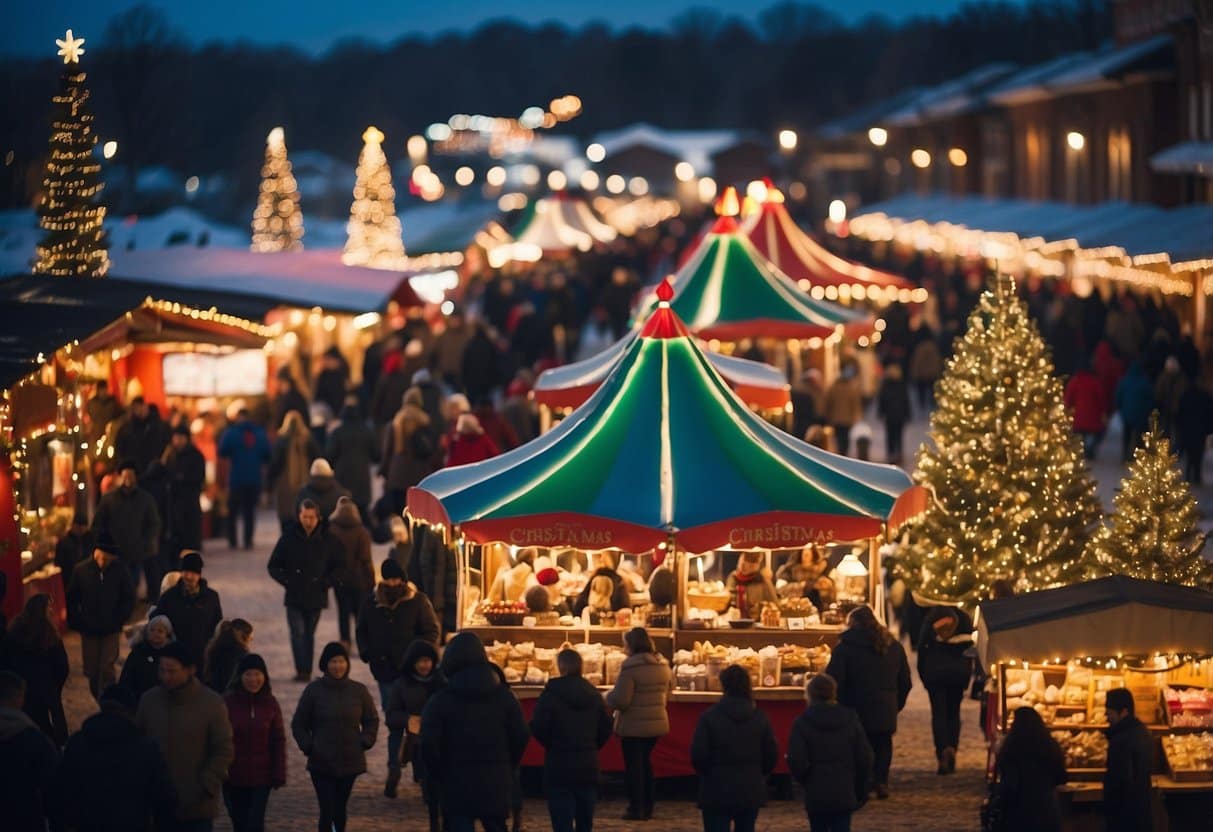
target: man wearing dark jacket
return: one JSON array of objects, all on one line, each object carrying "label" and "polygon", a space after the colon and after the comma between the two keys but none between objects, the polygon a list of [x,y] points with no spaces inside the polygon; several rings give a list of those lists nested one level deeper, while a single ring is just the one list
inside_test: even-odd
[{"label": "man wearing dark jacket", "polygon": [[329,590],[344,563],[339,542],[321,524],[319,508],[312,500],[305,500],[299,505],[298,522],[281,536],[272,553],[267,566],[270,576],[285,589],[284,604],[286,608],[297,681],[310,681],[314,654],[314,636],[321,612],[327,607]]},{"label": "man wearing dark jacket", "polygon": [[899,712],[904,708],[912,685],[910,671],[904,649],[892,634],[877,621],[870,607],[862,606],[851,612],[848,629],[843,632],[832,654],[826,671],[837,683],[839,703],[855,711],[875,754],[874,782],[877,798],[888,798],[888,781],[893,749],[893,735],[896,731]]},{"label": "man wearing dark jacket", "polygon": [[1135,703],[1130,691],[1123,688],[1108,691],[1106,701],[1107,714],[1110,725],[1106,732],[1108,740],[1107,767],[1103,782],[1104,808],[1108,832],[1149,832],[1153,829],[1151,808],[1153,748],[1154,744],[1149,731],[1135,715]]},{"label": "man wearing dark jacket", "polygon": [[66,583],[77,564],[90,558],[95,548],[95,537],[89,526],[87,515],[82,512],[77,512],[67,534],[60,539],[56,546],[55,563],[62,572],[62,578]]},{"label": "man wearing dark jacket", "polygon": [[592,827],[599,775],[598,753],[612,735],[612,723],[600,692],[582,676],[582,658],[574,649],[564,649],[557,655],[557,666],[560,676],[551,678],[537,700],[530,725],[532,736],[545,749],[544,782],[553,832],[588,832]]},{"label": "man wearing dark jacket", "polygon": [[920,678],[929,695],[932,717],[932,730],[938,764],[937,774],[946,775],[954,772],[961,729],[961,706],[972,676],[972,661],[967,653],[972,645],[972,619],[964,611],[954,607],[936,606],[928,609],[917,643],[917,667]]},{"label": "man wearing dark jacket", "polygon": [[419,524],[412,528],[412,553],[407,566],[407,576],[427,597],[434,608],[443,632],[449,633],[457,629],[457,581],[455,557],[451,549],[444,545],[441,538],[427,525]]},{"label": "man wearing dark jacket", "polygon": [[88,718],[67,744],[55,782],[54,795],[65,826],[74,832],[148,832],[156,824],[170,829],[176,805],[176,792],[168,774],[167,763],[155,742],[138,734],[133,720],[138,701],[135,693],[122,685],[113,685],[103,690],[100,700],[100,712]]},{"label": "man wearing dark jacket", "polygon": [[201,555],[196,551],[188,551],[181,557],[181,577],[177,584],[161,597],[156,607],[156,614],[167,616],[172,624],[176,641],[185,645],[193,656],[201,657],[223,616],[220,598],[217,592],[208,586],[202,574],[204,564]]},{"label": "man wearing dark jacket", "polygon": [[471,830],[478,819],[487,832],[504,832],[514,801],[514,774],[530,737],[520,704],[486,656],[483,644],[475,634],[467,631],[457,634],[446,647],[440,666],[449,684],[430,699],[422,715],[421,740],[427,776],[436,777],[441,786],[441,800],[449,831]]},{"label": "man wearing dark jacket", "polygon": [[[388,559],[381,564],[381,582],[364,600],[358,612],[355,634],[360,657],[368,664],[378,685],[381,703],[386,718],[392,686],[402,672],[405,653],[411,643],[418,638],[437,646],[439,638],[439,629],[436,616],[428,600],[413,584],[406,582],[403,570],[395,561]],[[389,729],[388,753],[389,783],[394,789],[400,775],[403,731]]]},{"label": "man wearing dark jacket", "polygon": [[46,819],[51,816],[52,802],[49,798],[59,755],[52,743],[22,710],[25,687],[23,678],[7,671],[0,671],[0,805],[3,816],[3,828],[12,832],[40,832],[46,828]]},{"label": "man wearing dark jacket", "polygon": [[379,461],[379,445],[374,430],[363,419],[356,399],[350,398],[340,412],[340,423],[329,435],[325,449],[325,456],[331,463],[336,480],[349,489],[351,498],[355,502],[364,521],[369,525],[370,507],[372,492],[370,471],[372,464]]},{"label": "man wearing dark jacket", "polygon": [[170,489],[170,515],[167,521],[173,532],[175,549],[200,550],[202,544],[200,495],[206,481],[206,460],[192,441],[189,427],[183,423],[173,429],[170,452],[166,455],[165,463]]},{"label": "man wearing dark jacket", "polygon": [[126,460],[119,464],[119,486],[103,496],[98,504],[93,523],[93,530],[98,538],[109,537],[119,548],[123,565],[128,571],[133,586],[137,588],[141,570],[146,580],[147,596],[150,602],[154,602],[158,596],[161,578],[158,556],[160,545],[161,520],[153,497],[137,485],[136,461]]},{"label": "man wearing dark jacket", "polygon": [[806,687],[809,706],[794,722],[788,742],[787,759],[790,774],[804,788],[806,812],[813,832],[844,832],[850,828],[851,814],[865,803],[869,792],[874,755],[855,713],[837,703],[837,686],[832,677],[825,673],[815,676]]},{"label": "man wearing dark jacket", "polygon": [[114,449],[118,458],[133,461],[138,472],[144,472],[150,463],[159,459],[169,440],[168,426],[161,420],[158,409],[154,410],[148,406],[141,395],[131,400],[129,410],[115,434]]},{"label": "man wearing dark jacket", "polygon": [[90,689],[94,697],[115,681],[115,665],[119,650],[119,634],[132,612],[135,604],[134,589],[129,574],[118,562],[118,550],[109,539],[100,538],[90,559],[77,564],[68,583],[65,600],[69,627],[80,633],[83,671],[89,680]]}]

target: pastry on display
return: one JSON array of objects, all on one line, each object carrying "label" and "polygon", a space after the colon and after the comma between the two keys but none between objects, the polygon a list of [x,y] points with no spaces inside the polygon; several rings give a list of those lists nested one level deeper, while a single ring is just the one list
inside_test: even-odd
[{"label": "pastry on display", "polygon": [[1107,740],[1104,732],[1093,730],[1082,730],[1078,731],[1053,731],[1052,735],[1062,748],[1065,757],[1067,769],[1097,769],[1106,767],[1107,757]]},{"label": "pastry on display", "polygon": [[1213,732],[1165,735],[1161,740],[1168,764],[1173,772],[1207,772],[1213,777]]}]

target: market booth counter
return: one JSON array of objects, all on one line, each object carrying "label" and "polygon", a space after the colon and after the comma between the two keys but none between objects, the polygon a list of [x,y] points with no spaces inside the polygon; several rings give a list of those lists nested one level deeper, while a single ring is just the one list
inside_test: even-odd
[{"label": "market booth counter", "polygon": [[[763,421],[729,387],[664,300],[587,403],[533,442],[485,462],[436,472],[409,492],[408,513],[454,546],[459,568],[459,626],[479,633],[529,713],[564,644],[582,653],[585,676],[605,689],[614,684],[624,659],[621,636],[632,626],[645,625],[675,672],[670,704],[671,733],[656,746],[654,769],[659,776],[690,775],[689,743],[700,714],[719,698],[717,673],[732,660],[750,669],[759,705],[767,712],[782,743],[803,706],[803,679],[824,667],[848,606],[870,600],[879,611],[879,554],[873,542],[921,510],[922,494],[901,469],[840,457],[798,441]],[[619,747],[613,742],[602,756],[607,770],[622,769]],[[539,765],[543,751],[532,743],[523,762]],[[858,540],[858,549],[838,544]]]},{"label": "market booth counter", "polygon": [[1116,576],[1072,586],[982,603],[977,620],[979,654],[996,682],[990,709],[991,760],[1011,724],[1016,708],[1031,707],[1040,714],[1065,752],[1069,782],[1063,789],[1069,803],[1071,828],[1086,829],[1095,804],[1103,799],[1101,782],[1106,769],[1106,692],[1123,686],[1133,694],[1137,715],[1156,739],[1154,785],[1158,795],[1155,829],[1187,828],[1188,818],[1203,814],[1205,824],[1213,811],[1213,658],[1213,592]]}]

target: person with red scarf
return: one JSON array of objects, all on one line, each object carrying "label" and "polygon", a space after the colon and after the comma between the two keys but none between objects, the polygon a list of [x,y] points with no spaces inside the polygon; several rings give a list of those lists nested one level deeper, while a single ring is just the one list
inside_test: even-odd
[{"label": "person with red scarf", "polygon": [[759,617],[761,608],[763,602],[778,602],[778,597],[772,579],[771,571],[763,565],[763,555],[759,552],[746,552],[741,555],[737,568],[726,580],[726,589],[729,593],[732,605],[738,609],[741,618],[755,619]]}]

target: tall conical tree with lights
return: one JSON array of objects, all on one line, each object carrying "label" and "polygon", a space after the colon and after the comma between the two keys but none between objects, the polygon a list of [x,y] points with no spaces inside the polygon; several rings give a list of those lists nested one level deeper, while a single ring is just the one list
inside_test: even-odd
[{"label": "tall conical tree with lights", "polygon": [[287,153],[283,127],[276,127],[268,134],[259,195],[252,222],[252,251],[262,253],[303,250],[304,229],[298,189]]},{"label": "tall conical tree with lights", "polygon": [[347,226],[347,239],[342,260],[347,264],[389,269],[400,268],[405,255],[400,222],[395,210],[395,196],[390,167],[382,148],[384,134],[373,126],[369,126],[363,134],[364,146],[359,158],[350,216]]},{"label": "tall conical tree with lights", "polygon": [[1207,536],[1199,530],[1200,512],[1190,487],[1184,479],[1165,433],[1159,429],[1155,412],[1149,431],[1144,434],[1114,500],[1115,511],[1090,544],[1096,569],[1102,574],[1121,574],[1148,580],[1213,589],[1213,566],[1202,555]]},{"label": "tall conical tree with lights", "polygon": [[1076,435],[1046,347],[1009,277],[999,277],[981,299],[936,388],[937,408],[931,417],[927,440],[919,451],[916,479],[932,493],[927,512],[912,533],[913,543],[903,551],[906,583],[926,596],[970,604],[989,596],[992,582],[1003,577],[1027,588],[1043,588],[1078,581],[1088,574],[1086,550],[1091,531],[1100,516],[1100,505]]},{"label": "tall conical tree with lights", "polygon": [[100,164],[95,155],[97,137],[92,126],[93,116],[87,104],[90,93],[85,86],[86,75],[80,68],[84,39],[75,37],[69,28],[63,40],[56,40],[64,65],[60,92],[53,97],[55,108],[50,139],[50,151],[37,210],[40,226],[46,232],[37,247],[36,273],[60,276],[104,276],[110,266],[103,224],[106,211],[99,198],[104,185],[100,178]]}]

